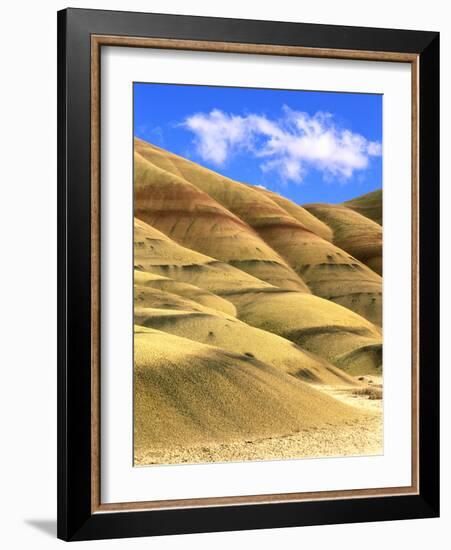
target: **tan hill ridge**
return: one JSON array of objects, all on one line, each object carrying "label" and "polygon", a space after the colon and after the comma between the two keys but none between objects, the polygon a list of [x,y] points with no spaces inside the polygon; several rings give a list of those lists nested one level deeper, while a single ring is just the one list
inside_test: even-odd
[{"label": "tan hill ridge", "polygon": [[378,274],[382,275],[382,228],[380,225],[359,213],[343,205],[327,204],[312,204],[308,205],[303,205],[306,209],[329,226],[333,233],[333,242],[339,247],[358,259],[369,267]]},{"label": "tan hill ridge", "polygon": [[373,191],[351,200],[344,202],[343,205],[354,210],[381,225],[382,225],[382,214],[383,210],[382,201],[382,191],[381,189]]},{"label": "tan hill ridge", "polygon": [[382,453],[381,397],[382,393],[382,227],[375,222],[382,211],[382,194],[369,194],[340,205],[316,204],[301,206],[267,189],[236,181],[141,140],[134,140],[134,465],[323,456],[341,456]]},{"label": "tan hill ridge", "polygon": [[207,445],[246,440],[296,432],[307,429],[318,429],[345,424],[351,425],[365,416],[357,409],[346,405],[276,368],[250,357],[162,332],[137,326],[135,333],[135,366],[134,383],[135,423],[135,455],[137,459],[149,449],[163,448],[168,450],[189,445]]},{"label": "tan hill ridge", "polygon": [[[366,366],[367,372],[379,372],[382,357],[374,353],[374,349],[381,349],[381,330],[357,314],[332,302],[303,292],[291,291],[272,286],[232,266],[183,247],[143,221],[135,220],[135,264],[137,285],[135,291],[139,306],[152,307],[153,303],[161,306],[165,298],[160,296],[145,294],[142,300],[143,286],[152,284],[152,274],[171,280],[174,287],[173,310],[186,309],[186,304],[179,301],[188,297],[185,292],[182,298],[176,288],[180,283],[187,284],[194,288],[188,299],[197,303],[205,290],[208,294],[196,310],[203,311],[205,307],[223,312],[236,313],[239,319],[250,325],[269,331],[298,343],[302,340],[302,347],[347,370],[351,369],[345,359],[348,354],[355,354],[362,348],[358,355]],[[166,284],[165,292],[171,294],[170,283]],[[324,334],[328,339],[329,345],[324,347]],[[211,294],[216,295],[221,301],[215,301]]]},{"label": "tan hill ridge", "polygon": [[265,243],[258,234],[238,217],[218,203],[206,193],[183,178],[160,168],[141,155],[139,149],[135,154],[135,216],[161,231],[177,242],[189,248],[228,263],[262,280],[281,287],[309,292],[308,288],[278,253]]},{"label": "tan hill ridge", "polygon": [[322,237],[332,238],[332,229],[301,207],[281,198],[276,201],[266,190],[236,182],[203,167],[140,140],[136,140],[135,183],[136,192],[135,207],[136,216],[146,221],[183,245],[222,260],[280,288],[310,292],[349,308],[377,324],[382,324],[381,297],[382,281],[380,276],[352,255]]}]

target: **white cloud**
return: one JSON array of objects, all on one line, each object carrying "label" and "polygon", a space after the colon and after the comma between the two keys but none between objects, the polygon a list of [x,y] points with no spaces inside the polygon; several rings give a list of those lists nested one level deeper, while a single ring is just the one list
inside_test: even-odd
[{"label": "white cloud", "polygon": [[235,146],[243,145],[247,143],[250,137],[249,128],[244,117],[227,114],[219,110],[215,109],[208,114],[201,113],[195,114],[185,119],[182,125],[192,131],[197,136],[196,144],[197,152],[202,159],[209,161],[219,166],[223,165],[230,156]]},{"label": "white cloud", "polygon": [[136,136],[142,137],[151,141],[155,144],[164,145],[165,142],[164,137],[163,130],[161,126],[150,127],[149,125],[145,124],[139,124],[136,129]]},{"label": "white cloud", "polygon": [[325,179],[337,178],[341,180],[348,180],[355,171],[367,169],[371,156],[381,156],[381,143],[368,140],[363,136],[338,125],[330,113],[319,112],[312,116],[306,113],[293,110],[285,106],[282,119],[272,120],[263,115],[251,114],[244,116],[225,113],[217,109],[213,110],[209,113],[198,113],[186,118],[181,125],[194,133],[196,152],[204,161],[210,162],[217,166],[222,166],[236,153],[244,151],[261,160],[260,168],[264,172],[276,172],[282,180],[301,182],[311,168],[319,170]]}]

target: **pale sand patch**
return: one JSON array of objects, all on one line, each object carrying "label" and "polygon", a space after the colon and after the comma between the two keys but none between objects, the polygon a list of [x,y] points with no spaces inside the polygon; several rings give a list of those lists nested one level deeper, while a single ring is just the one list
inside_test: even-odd
[{"label": "pale sand patch", "polygon": [[366,396],[354,395],[352,388],[340,388],[328,386],[317,386],[317,388],[345,403],[368,413],[364,418],[350,422],[345,422],[339,426],[305,429],[296,433],[280,436],[213,445],[183,446],[166,450],[150,450],[135,456],[135,466],[161,464],[205,463],[256,460],[274,460],[329,457],[378,455],[383,453],[383,439],[382,400],[370,399]]},{"label": "pale sand patch", "polygon": [[364,390],[374,390],[382,392],[382,376],[374,375],[368,375],[363,377],[354,377],[358,379],[363,378],[361,381],[365,386],[357,388],[342,387],[338,388],[335,386],[316,386],[316,388],[325,392],[337,399],[349,405],[356,407],[361,410],[375,413],[380,422],[382,423],[383,403],[383,399],[372,399],[361,391]]}]

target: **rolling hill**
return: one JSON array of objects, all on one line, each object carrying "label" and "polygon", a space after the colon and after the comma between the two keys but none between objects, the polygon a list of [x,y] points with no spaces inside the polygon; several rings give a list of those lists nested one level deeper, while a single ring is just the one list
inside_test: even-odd
[{"label": "rolling hill", "polygon": [[[254,277],[228,264],[183,247],[146,223],[135,219],[135,297],[140,300],[137,305],[167,309],[168,294],[174,294],[172,309],[186,309],[187,298],[193,302],[198,302],[197,311],[202,311],[208,308],[233,314],[249,325],[269,331],[297,343],[302,336],[303,348],[334,364],[338,363],[346,370],[350,370],[350,366],[343,362],[343,355],[354,354],[363,347],[359,355],[366,359],[368,372],[380,372],[381,359],[369,345],[381,348],[381,333],[378,327],[352,311],[332,302],[307,293],[279,288]],[[154,276],[166,279],[165,288],[159,287],[159,295],[149,293],[151,285],[155,285]],[[328,335],[329,345],[317,344],[322,333]],[[185,290],[180,297],[180,284]],[[183,285],[188,285],[189,294]],[[162,289],[167,294],[162,298]],[[202,303],[198,296],[203,296]]]},{"label": "rolling hill", "polygon": [[307,210],[280,197],[276,202],[266,190],[236,182],[185,159],[136,139],[135,144],[135,215],[183,245],[226,262],[280,288],[310,292],[349,308],[380,326],[382,321],[381,308],[382,281],[380,276],[348,252],[331,243],[333,230]]},{"label": "rolling hill", "polygon": [[383,210],[382,205],[382,190],[377,190],[345,202],[342,204],[350,208],[381,225],[383,224],[382,219],[382,214]]},{"label": "rolling hill", "polygon": [[135,458],[142,465],[152,449],[208,448],[225,444],[241,445],[291,434],[347,429],[342,433],[352,433],[350,426],[362,426],[374,413],[339,396],[367,387],[361,376],[380,377],[382,370],[382,228],[357,209],[374,208],[375,198],[345,205],[318,204],[302,206],[266,189],[232,180],[204,167],[135,138],[134,173],[134,335]]},{"label": "rolling hill", "polygon": [[167,171],[152,163],[140,153],[138,146],[135,155],[135,216],[164,233],[173,240],[189,248],[228,263],[254,276],[277,286],[308,292],[308,288],[284,260],[254,231],[238,217],[218,203],[212,197],[180,176]]},{"label": "rolling hill", "polygon": [[205,309],[201,310],[194,304],[185,304],[185,309],[177,309],[178,303],[166,302],[167,309],[161,308],[155,299],[151,307],[141,307],[141,304],[135,305],[135,323],[140,326],[154,329],[202,343],[220,348],[229,352],[238,353],[273,366],[279,369],[305,381],[317,384],[355,385],[356,381],[336,367],[324,360],[307,352],[292,342],[273,333],[256,328],[230,316],[218,314],[214,311]]},{"label": "rolling hill", "polygon": [[356,421],[364,415],[359,411],[338,401],[278,369],[250,357],[156,330],[137,327],[135,333],[135,454],[140,455],[148,449],[162,448],[167,449],[187,445],[205,445],[267,437],[277,434],[291,433],[306,429],[318,429]]},{"label": "rolling hill", "polygon": [[330,228],[333,234],[333,243],[361,261],[377,273],[382,275],[382,227],[377,223],[373,221],[354,210],[343,205],[327,204],[312,204],[304,206],[308,211],[313,214]]}]

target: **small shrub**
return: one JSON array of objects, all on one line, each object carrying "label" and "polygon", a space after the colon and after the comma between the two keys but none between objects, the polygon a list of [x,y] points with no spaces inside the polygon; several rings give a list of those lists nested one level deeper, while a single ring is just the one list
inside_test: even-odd
[{"label": "small shrub", "polygon": [[357,396],[366,396],[371,400],[378,400],[382,399],[383,395],[383,393],[382,388],[374,387],[367,387],[365,388],[360,388],[353,391],[353,394]]}]

